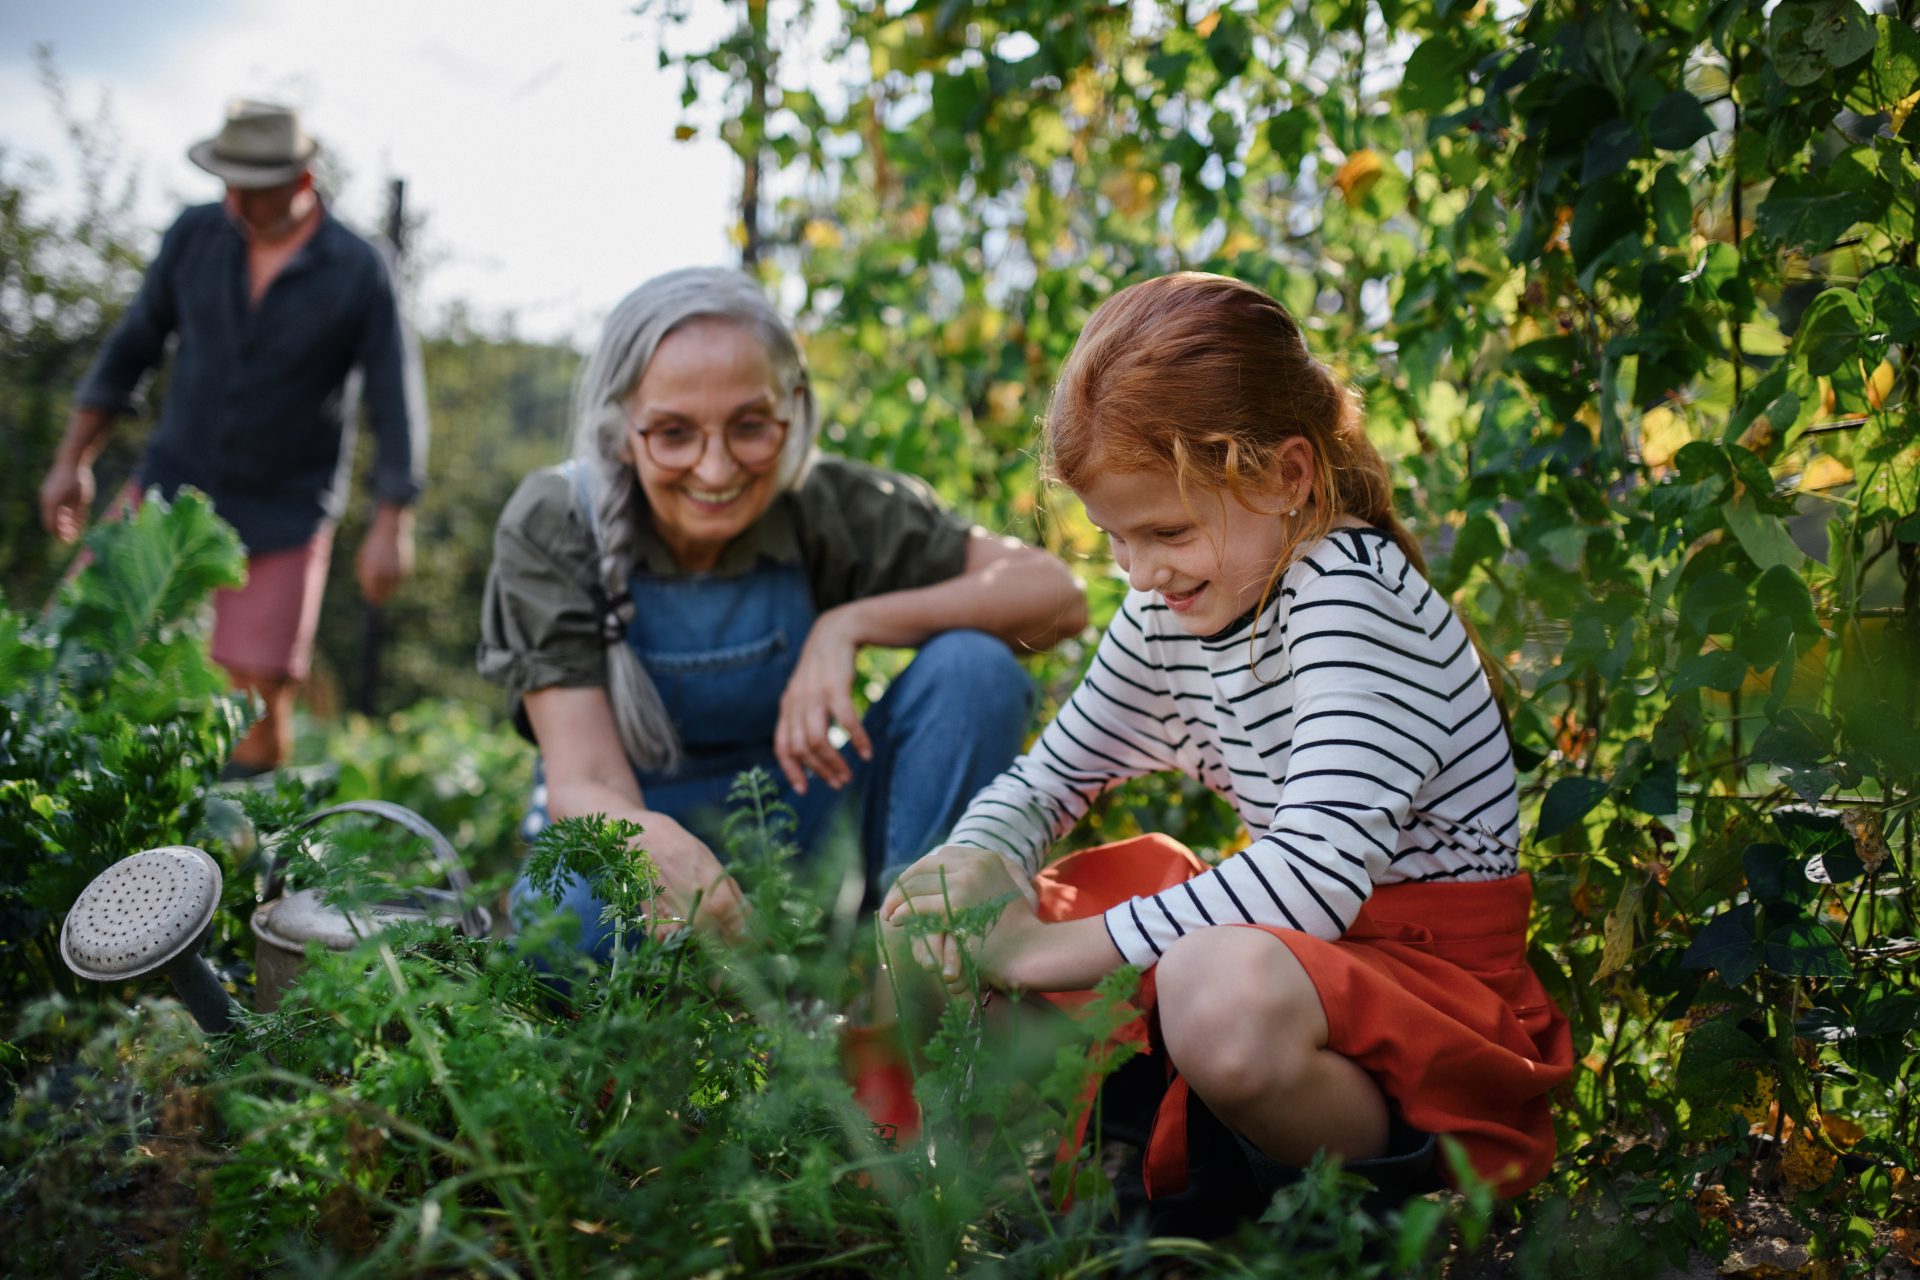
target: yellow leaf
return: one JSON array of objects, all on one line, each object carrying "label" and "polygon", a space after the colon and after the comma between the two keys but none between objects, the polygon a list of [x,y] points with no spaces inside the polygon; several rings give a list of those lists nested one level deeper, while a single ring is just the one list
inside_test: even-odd
[{"label": "yellow leaf", "polygon": [[1635,927],[1644,886],[1634,882],[1624,889],[1619,900],[1603,922],[1603,954],[1595,976],[1596,980],[1605,978],[1622,969],[1630,958],[1635,944]]},{"label": "yellow leaf", "polygon": [[1157,178],[1151,172],[1122,170],[1110,174],[1101,182],[1100,189],[1112,204],[1116,212],[1129,217],[1137,217],[1150,207],[1158,185]]},{"label": "yellow leaf", "polygon": [[1798,488],[1802,491],[1824,490],[1848,483],[1854,478],[1854,471],[1840,460],[1829,455],[1823,454],[1813,458],[1801,474]]},{"label": "yellow leaf", "polygon": [[689,141],[697,135],[697,127],[681,123],[674,128],[674,138],[678,141]]},{"label": "yellow leaf", "polygon": [[1693,439],[1688,422],[1670,409],[1660,406],[1647,411],[1643,416],[1640,424],[1641,452],[1642,460],[1647,466],[1656,468],[1668,465],[1678,450]]},{"label": "yellow leaf", "polygon": [[885,78],[890,71],[907,60],[903,55],[908,41],[916,34],[914,24],[908,19],[899,19],[880,28],[868,41],[873,79],[877,81]]},{"label": "yellow leaf", "polygon": [[1195,33],[1203,39],[1209,36],[1217,26],[1220,20],[1220,11],[1216,9],[1198,21],[1194,26]]},{"label": "yellow leaf", "polygon": [[1100,104],[1100,92],[1097,84],[1091,75],[1082,74],[1075,76],[1068,86],[1068,101],[1072,113],[1082,119],[1091,119]]},{"label": "yellow leaf", "polygon": [[1889,849],[1879,812],[1867,807],[1857,807],[1844,810],[1841,816],[1842,824],[1855,841],[1856,851],[1868,873],[1876,871],[1889,858]]},{"label": "yellow leaf", "polygon": [[1370,148],[1363,148],[1349,155],[1334,175],[1333,183],[1350,207],[1359,203],[1374,183],[1378,181],[1384,170],[1385,163],[1380,154]]},{"label": "yellow leaf", "polygon": [[1789,1187],[1797,1189],[1808,1189],[1825,1185],[1831,1177],[1837,1162],[1836,1156],[1807,1136],[1804,1132],[1795,1126],[1787,1133],[1780,1159],[1782,1177]]},{"label": "yellow leaf", "polygon": [[1256,252],[1264,248],[1264,242],[1261,238],[1242,228],[1235,228],[1228,236],[1221,248],[1220,253],[1222,257],[1231,258],[1243,253]]},{"label": "yellow leaf", "polygon": [[1844,1117],[1829,1113],[1823,1113],[1820,1118],[1820,1128],[1836,1144],[1843,1147],[1851,1147],[1858,1144],[1865,1136],[1865,1130],[1858,1124]]},{"label": "yellow leaf", "polygon": [[1892,105],[1890,112],[1890,130],[1893,136],[1898,137],[1904,128],[1907,120],[1916,106],[1920,106],[1920,89]]},{"label": "yellow leaf", "polygon": [[994,383],[989,389],[987,398],[991,416],[998,421],[1011,422],[1018,418],[1025,396],[1026,389],[1024,383],[1009,380]]},{"label": "yellow leaf", "polygon": [[832,220],[815,218],[807,220],[801,233],[803,242],[810,249],[833,249],[841,247],[844,241],[840,228]]},{"label": "yellow leaf", "polygon": [[1866,394],[1869,405],[1876,410],[1883,408],[1893,388],[1895,372],[1891,363],[1884,358],[1866,380]]},{"label": "yellow leaf", "polygon": [[1755,1076],[1752,1081],[1751,1089],[1748,1095],[1732,1103],[1731,1110],[1749,1121],[1751,1133],[1769,1132],[1778,1111],[1772,1080],[1764,1076]]}]

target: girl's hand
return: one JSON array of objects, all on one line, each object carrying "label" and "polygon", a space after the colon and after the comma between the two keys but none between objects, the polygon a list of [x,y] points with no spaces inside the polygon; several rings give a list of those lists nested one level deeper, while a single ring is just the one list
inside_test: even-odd
[{"label": "girl's hand", "polygon": [[960,956],[961,940],[946,932],[907,937],[905,923],[919,915],[942,919],[955,911],[1009,896],[1013,898],[984,936],[972,940],[975,961],[983,978],[993,986],[1015,986],[1013,975],[1018,959],[1042,927],[1030,900],[1032,891],[1016,879],[1009,861],[997,852],[965,846],[945,846],[920,859],[899,876],[880,907],[879,920],[895,939],[889,951],[910,954],[913,960],[940,977],[952,995],[966,994],[969,985]]},{"label": "girl's hand", "polygon": [[774,747],[778,763],[795,792],[805,794],[809,770],[837,791],[852,779],[852,770],[829,738],[829,725],[838,722],[863,761],[872,759],[872,744],[855,710],[851,694],[859,643],[848,605],[822,613],[811,628],[781,700],[779,720],[775,730]]},{"label": "girl's hand", "polygon": [[738,886],[709,848],[671,816],[648,810],[639,819],[645,831],[638,841],[653,863],[662,888],[652,907],[652,926],[656,932],[670,932],[690,922],[694,927],[729,942],[737,941],[743,929],[744,902]]}]

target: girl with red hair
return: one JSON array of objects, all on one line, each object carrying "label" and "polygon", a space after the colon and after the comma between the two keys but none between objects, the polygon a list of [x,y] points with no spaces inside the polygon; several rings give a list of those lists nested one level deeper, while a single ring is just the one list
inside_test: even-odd
[{"label": "girl with red hair", "polygon": [[[1140,283],[1110,298],[1088,322],[1059,378],[1044,426],[1048,464],[1107,534],[1130,589],[1078,689],[1030,750],[974,799],[944,845],[900,874],[881,909],[884,923],[1012,896],[972,958],[990,985],[1046,993],[1080,992],[1125,963],[1146,971],[1138,1001],[1157,1111],[1141,1135],[1149,1207],[1193,1209],[1158,1220],[1190,1228],[1257,1211],[1288,1172],[1324,1150],[1399,1192],[1438,1184],[1437,1136],[1454,1138],[1477,1174],[1512,1195],[1545,1175],[1555,1147],[1547,1094],[1571,1072],[1568,1030],[1525,959],[1531,885],[1519,865],[1515,770],[1504,719],[1472,635],[1425,579],[1421,550],[1394,514],[1387,465],[1363,432],[1355,398],[1308,350],[1295,320],[1263,291],[1230,278],[1186,273]],[[1182,771],[1233,804],[1253,838],[1247,847],[1211,866],[1161,834],[1081,852],[1048,865],[1050,851],[1107,788],[1154,771]],[[956,989],[964,984],[957,942],[937,934],[914,949]]]}]

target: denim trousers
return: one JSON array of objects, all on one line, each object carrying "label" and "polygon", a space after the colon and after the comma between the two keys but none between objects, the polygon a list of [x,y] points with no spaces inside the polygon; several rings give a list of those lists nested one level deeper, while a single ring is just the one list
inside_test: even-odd
[{"label": "denim trousers", "polygon": [[[804,580],[796,566],[766,565],[738,578],[655,579],[635,574],[636,618],[628,637],[681,732],[687,760],[673,776],[635,772],[648,809],[673,817],[726,859],[720,832],[727,794],[740,772],[758,766],[774,777],[779,800],[793,809],[797,822],[795,838],[803,859],[817,858],[834,830],[856,831],[869,907],[900,871],[938,844],[976,793],[1009,765],[1019,751],[1032,709],[1034,688],[1006,644],[979,631],[953,630],[932,636],[862,719],[873,749],[870,761],[843,747],[853,780],[838,792],[812,777],[805,795],[795,793],[780,771],[771,746],[779,702],[815,613]],[[602,905],[586,882],[576,877],[564,887],[555,906],[579,918],[579,948],[604,956],[613,933],[601,920]],[[510,892],[514,918],[524,923],[546,912],[547,902],[521,877]],[[547,824],[545,775],[539,773],[522,833],[530,839]]]}]

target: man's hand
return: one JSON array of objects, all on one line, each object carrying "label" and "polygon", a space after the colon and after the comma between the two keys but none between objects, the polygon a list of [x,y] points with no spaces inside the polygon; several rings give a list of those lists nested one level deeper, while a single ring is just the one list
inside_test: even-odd
[{"label": "man's hand", "polygon": [[793,673],[783,693],[774,739],[775,755],[785,777],[797,793],[805,794],[809,770],[837,791],[851,780],[853,772],[829,737],[830,724],[839,723],[863,761],[872,758],[872,744],[855,710],[851,694],[859,646],[853,606],[844,606],[822,613],[810,630]]},{"label": "man's hand", "polygon": [[737,885],[706,844],[666,814],[648,810],[639,820],[646,831],[638,842],[655,866],[662,888],[652,907],[654,932],[668,933],[689,922],[696,928],[730,942],[738,940],[743,928],[744,901]]},{"label": "man's hand", "polygon": [[63,543],[73,543],[85,528],[96,492],[95,480],[90,464],[56,461],[48,472],[39,491],[40,519],[46,531]]},{"label": "man's hand", "polygon": [[83,404],[74,406],[52,463],[39,491],[39,513],[44,528],[62,543],[71,543],[79,537],[88,522],[96,490],[92,465],[112,431],[116,415],[109,409]]},{"label": "man's hand", "polygon": [[370,605],[383,606],[401,582],[412,573],[414,565],[413,514],[410,508],[382,502],[376,509],[357,558],[357,577],[363,597]]}]

